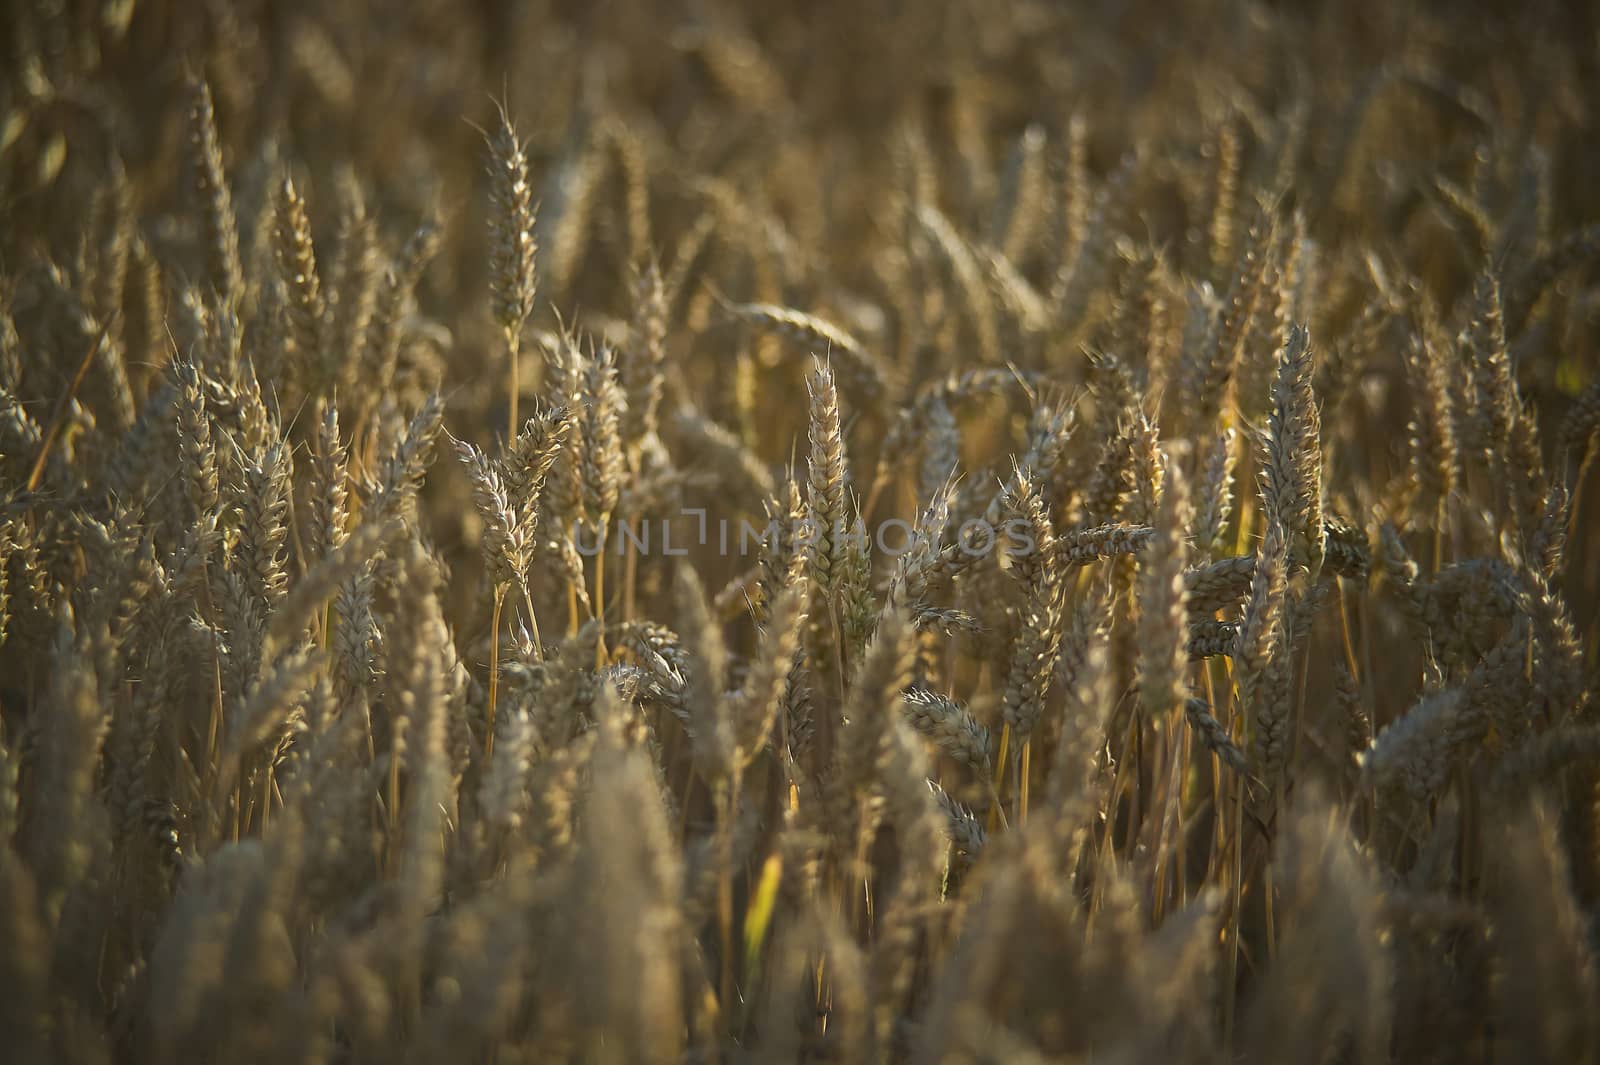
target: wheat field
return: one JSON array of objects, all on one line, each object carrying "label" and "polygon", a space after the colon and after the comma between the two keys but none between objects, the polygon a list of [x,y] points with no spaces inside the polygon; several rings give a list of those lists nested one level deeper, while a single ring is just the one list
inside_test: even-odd
[{"label": "wheat field", "polygon": [[0,8],[0,1048],[8,1063],[304,1063],[1577,1063],[1600,1059],[1600,475],[1600,19],[1588,5],[958,0],[391,2],[16,0]]}]

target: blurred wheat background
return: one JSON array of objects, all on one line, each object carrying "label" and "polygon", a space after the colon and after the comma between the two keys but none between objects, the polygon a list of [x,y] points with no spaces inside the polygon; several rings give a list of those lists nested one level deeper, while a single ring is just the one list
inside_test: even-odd
[{"label": "blurred wheat background", "polygon": [[1600,409],[1600,21],[1588,5],[946,2],[587,2],[14,0],[0,10],[0,1053],[9,1062],[1005,1062],[1586,1062],[1600,1054],[1599,478],[1591,468]]}]

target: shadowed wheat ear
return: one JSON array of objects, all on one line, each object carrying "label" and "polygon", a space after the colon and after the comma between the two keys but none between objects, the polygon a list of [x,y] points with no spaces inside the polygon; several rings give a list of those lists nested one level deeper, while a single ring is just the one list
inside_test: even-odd
[{"label": "shadowed wheat ear", "polygon": [[1184,702],[1186,719],[1190,727],[1203,744],[1231,769],[1237,772],[1244,772],[1248,766],[1248,759],[1244,751],[1233,742],[1226,727],[1214,716],[1209,705],[1202,700],[1188,697]]},{"label": "shadowed wheat ear", "polygon": [[915,730],[935,743],[940,750],[979,774],[990,772],[992,741],[989,731],[967,708],[947,696],[920,687],[909,687],[902,694],[901,706],[904,717]]},{"label": "shadowed wheat ear", "polygon": [[759,754],[783,706],[784,695],[792,680],[792,670],[800,644],[809,588],[804,579],[792,576],[788,586],[782,590],[771,607],[757,653],[744,680],[741,693],[732,712],[736,743],[736,760],[741,771]]},{"label": "shadowed wheat ear", "polygon": [[853,845],[859,842],[858,832],[870,833],[876,822],[871,796],[880,784],[879,775],[889,752],[893,707],[910,680],[914,661],[913,628],[905,611],[892,607],[884,609],[851,680],[833,768],[831,812],[848,820],[840,842]]},{"label": "shadowed wheat ear", "polygon": [[732,706],[723,689],[726,676],[728,656],[720,626],[711,611],[699,576],[688,564],[679,564],[675,576],[675,591],[686,612],[683,636],[686,655],[683,666],[685,689],[691,721],[694,759],[697,767],[707,780],[721,784],[729,780],[734,773],[738,742]]},{"label": "shadowed wheat ear", "polygon": [[947,831],[952,845],[964,864],[971,864],[977,861],[987,841],[987,835],[981,822],[970,809],[958,802],[937,782],[928,779],[927,786],[946,819]]}]

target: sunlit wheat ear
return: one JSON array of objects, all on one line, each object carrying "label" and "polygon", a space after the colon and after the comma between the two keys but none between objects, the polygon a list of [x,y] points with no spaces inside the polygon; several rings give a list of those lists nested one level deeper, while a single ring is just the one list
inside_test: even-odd
[{"label": "sunlit wheat ear", "polygon": [[1476,280],[1472,297],[1472,317],[1465,337],[1470,368],[1471,404],[1466,424],[1469,434],[1465,444],[1481,462],[1485,460],[1496,473],[1504,470],[1500,443],[1509,437],[1517,412],[1517,396],[1508,351],[1500,283],[1492,272],[1485,272]]},{"label": "sunlit wheat ear", "polygon": [[1295,741],[1296,715],[1299,704],[1294,688],[1297,652],[1303,646],[1322,594],[1322,586],[1314,586],[1305,593],[1293,592],[1286,596],[1273,645],[1263,671],[1256,681],[1256,713],[1250,736],[1252,756],[1257,760],[1261,774],[1269,782],[1275,784],[1286,780]]},{"label": "sunlit wheat ear", "polygon": [[556,299],[568,292],[575,271],[594,238],[597,194],[604,184],[612,167],[612,160],[597,135],[590,130],[574,129],[560,156],[551,162],[540,189],[541,215],[539,226],[541,241],[538,258],[541,285]]},{"label": "sunlit wheat ear", "polygon": [[1211,442],[1204,454],[1203,478],[1199,488],[1193,536],[1195,549],[1203,556],[1210,556],[1221,544],[1233,511],[1235,468],[1237,463],[1239,434],[1230,427]]},{"label": "sunlit wheat ear", "polygon": [[[1037,481],[1040,491],[1051,495],[1063,478],[1075,423],[1075,412],[1066,404],[1043,403],[1035,408],[1029,419],[1026,450],[1014,460],[1012,477],[1007,481],[1008,488],[1016,485],[1018,469],[1027,469]],[[997,525],[1001,519],[1004,489],[991,502],[984,515],[985,520]]]},{"label": "sunlit wheat ear", "polygon": [[652,256],[644,265],[636,266],[632,284],[632,333],[630,342],[621,355],[620,378],[627,399],[627,415],[624,426],[624,443],[629,450],[637,449],[645,438],[659,431],[659,411],[665,384],[666,347],[669,324],[668,295],[660,266]]},{"label": "sunlit wheat ear", "polygon": [[371,216],[359,183],[351,172],[344,171],[338,184],[341,204],[338,229],[327,279],[327,306],[324,328],[331,369],[336,386],[347,392],[368,366],[367,344],[370,338],[370,326],[377,309],[381,280],[376,220]]},{"label": "sunlit wheat ear", "polygon": [[878,595],[874,585],[872,569],[871,535],[859,510],[859,504],[852,504],[850,529],[844,539],[844,549],[839,586],[839,612],[847,661],[856,661],[870,635],[879,609]]},{"label": "sunlit wheat ear", "polygon": [[441,648],[449,639],[436,595],[437,569],[420,545],[412,540],[399,560],[403,568],[403,620],[396,628],[395,675],[390,678],[406,736],[404,758],[409,780],[405,803],[402,891],[405,908],[418,915],[437,904],[445,863],[441,833],[443,818],[451,800],[453,785],[444,750],[446,704]]},{"label": "sunlit wheat ear", "polygon": [[740,498],[764,499],[773,495],[775,484],[772,473],[765,462],[756,454],[730,429],[710,419],[693,407],[685,405],[674,411],[666,422],[679,439],[684,459],[704,464],[720,482],[725,483],[730,493]]},{"label": "sunlit wheat ear", "polygon": [[938,883],[947,863],[949,817],[926,786],[929,768],[925,749],[902,719],[891,722],[891,746],[884,774],[887,822],[892,828],[900,849],[900,866],[905,874],[890,897],[876,909],[872,965],[877,1040],[886,1044],[891,1038],[895,1019],[902,1014],[915,971],[918,944],[925,929],[926,907],[939,897]]},{"label": "sunlit wheat ear", "polygon": [[465,441],[455,440],[454,445],[459,459],[465,467],[472,485],[472,500],[483,526],[482,550],[487,570],[496,585],[513,584],[520,586],[526,582],[533,548],[532,537],[535,513],[524,508],[514,507],[501,476],[494,463],[480,450]]},{"label": "sunlit wheat ear", "polygon": [[1051,311],[1047,299],[1012,262],[999,251],[991,248],[976,249],[988,286],[1004,314],[1002,325],[1010,333],[1019,333],[1030,340],[1046,335],[1052,322]]},{"label": "sunlit wheat ear", "polygon": [[243,473],[243,480],[235,502],[238,514],[237,560],[248,579],[250,588],[266,610],[276,607],[286,593],[286,547],[288,540],[287,520],[290,504],[290,485],[293,469],[288,450],[282,443],[272,446],[259,460],[247,460]]},{"label": "sunlit wheat ear", "polygon": [[1516,535],[1533,564],[1548,571],[1554,570],[1554,559],[1563,553],[1568,501],[1564,488],[1547,473],[1540,430],[1527,402],[1515,397],[1513,404],[1511,437],[1507,443],[1505,460],[1510,476],[1508,493]]},{"label": "sunlit wheat ear", "polygon": [[1211,218],[1208,229],[1213,277],[1220,281],[1233,263],[1233,245],[1236,232],[1236,216],[1241,164],[1241,136],[1238,122],[1230,120],[1220,123],[1216,137],[1216,168],[1214,178]]},{"label": "sunlit wheat ear", "polygon": [[1060,271],[1069,269],[1087,237],[1092,197],[1088,178],[1089,121],[1081,111],[1075,111],[1067,121],[1064,150],[1058,164],[1058,187],[1059,219],[1057,224],[1061,245],[1057,256]]},{"label": "sunlit wheat ear", "polygon": [[[935,431],[935,425],[944,421],[937,408],[944,407],[954,417],[956,413],[981,405],[986,401],[1028,394],[1039,384],[1034,374],[1014,368],[976,368],[952,374],[923,387],[913,399],[895,414],[884,441],[874,477],[875,485],[883,481],[911,454],[915,454],[919,443]],[[950,476],[951,468],[940,463],[933,466],[929,478],[940,484]]]},{"label": "sunlit wheat ear", "polygon": [[1125,207],[1125,196],[1139,166],[1140,154],[1136,146],[1124,152],[1116,166],[1094,190],[1087,183],[1081,187],[1087,195],[1082,218],[1082,235],[1071,256],[1058,268],[1049,293],[1054,319],[1059,327],[1080,331],[1086,324],[1086,318],[1106,281],[1105,271],[1114,249],[1118,227],[1117,211]]},{"label": "sunlit wheat ear", "polygon": [[1001,361],[1001,346],[994,306],[980,267],[969,246],[952,224],[931,202],[917,206],[915,218],[918,225],[927,236],[942,266],[951,276],[954,288],[962,300],[967,318],[975,336],[980,360],[992,365]]},{"label": "sunlit wheat ear", "polygon": [[1398,531],[1391,523],[1385,522],[1379,529],[1379,560],[1384,579],[1398,596],[1408,622],[1420,633],[1425,635],[1428,627],[1428,609],[1426,591],[1422,586],[1420,568],[1405,545]]},{"label": "sunlit wheat ear", "polygon": [[338,408],[330,402],[325,405],[318,424],[312,447],[312,493],[310,503],[309,541],[307,548],[313,558],[320,558],[341,545],[348,536],[349,496],[348,450],[341,437]]},{"label": "sunlit wheat ear", "polygon": [[694,755],[697,766],[711,781],[724,781],[733,771],[738,743],[732,705],[723,688],[726,677],[727,651],[719,625],[711,615],[699,577],[689,566],[680,564],[674,583],[685,610],[685,695],[688,702],[694,740]]},{"label": "sunlit wheat ear", "polygon": [[1423,332],[1408,345],[1405,355],[1408,373],[1414,383],[1417,412],[1409,426],[1413,476],[1423,506],[1432,506],[1436,514],[1457,483],[1460,466],[1450,385],[1451,371],[1436,339]]},{"label": "sunlit wheat ear", "polygon": [[237,307],[244,294],[244,283],[240,257],[237,225],[230,188],[224,168],[210,87],[204,80],[191,76],[186,83],[189,96],[189,144],[192,190],[201,212],[208,282],[226,306]]},{"label": "sunlit wheat ear", "polygon": [[1536,688],[1549,699],[1557,719],[1579,708],[1593,696],[1586,690],[1583,652],[1565,604],[1536,571],[1524,569],[1520,576],[1522,586],[1517,595],[1519,606],[1526,616],[1544,668],[1533,675]]},{"label": "sunlit wheat ear", "polygon": [[1150,525],[1107,524],[1063,533],[1056,540],[1056,563],[1064,569],[1086,566],[1094,562],[1143,552],[1155,536],[1155,531]]},{"label": "sunlit wheat ear", "polygon": [[1000,198],[993,211],[988,243],[1014,263],[1027,254],[1042,230],[1047,201],[1046,161],[1048,151],[1047,134],[1041,125],[1033,125],[1025,129],[1009,153]]},{"label": "sunlit wheat ear", "polygon": [[331,597],[339,596],[341,622],[348,621],[359,630],[360,621],[355,617],[346,618],[342,590],[362,581],[382,550],[399,535],[403,528],[400,522],[380,520],[365,522],[324,555],[295,582],[277,609],[270,616],[267,631],[267,647],[269,654],[290,644],[297,633],[310,621],[312,612]]},{"label": "sunlit wheat ear", "polygon": [[434,445],[441,428],[444,406],[442,398],[436,395],[428,398],[412,417],[394,450],[378,463],[376,483],[367,500],[367,507],[385,518],[414,520],[417,492],[433,458]]},{"label": "sunlit wheat ear", "polygon": [[917,483],[919,498],[926,498],[934,494],[960,469],[962,441],[960,426],[949,406],[942,398],[937,398],[928,407],[926,418],[926,430],[922,445],[922,456]]},{"label": "sunlit wheat ear", "polygon": [[1056,542],[1047,507],[1031,473],[1018,470],[1018,488],[1004,509],[1012,516],[1010,521],[1027,530],[1026,539],[1012,558],[1022,587],[1018,632],[1013,641],[1005,673],[1001,699],[1002,716],[1020,750],[1039,723],[1051,682],[1063,632],[1063,591],[1056,555]]},{"label": "sunlit wheat ear", "polygon": [[796,347],[827,358],[830,370],[837,366],[847,391],[856,396],[865,404],[876,404],[893,396],[893,385],[889,369],[856,338],[841,327],[818,315],[793,308],[761,303],[729,303],[725,301],[723,305],[728,314],[740,320],[789,339]]},{"label": "sunlit wheat ear", "polygon": [[809,567],[819,606],[831,602],[839,589],[846,546],[843,541],[847,516],[846,493],[850,484],[838,396],[832,371],[827,364],[818,362],[808,378],[809,408],[809,445],[806,501],[807,515],[815,540],[809,551]]},{"label": "sunlit wheat ear", "polygon": [[281,656],[252,688],[230,727],[220,755],[222,765],[218,776],[225,787],[232,784],[240,761],[252,748],[280,739],[299,709],[301,701],[311,687],[320,664],[310,652],[296,651]]},{"label": "sunlit wheat ear", "polygon": [[1313,364],[1308,333],[1302,326],[1292,327],[1279,360],[1272,392],[1273,406],[1269,426],[1269,469],[1273,477],[1284,480],[1280,500],[1287,532],[1292,539],[1293,557],[1309,569],[1314,580],[1321,573],[1326,549],[1323,515],[1322,456],[1320,414],[1312,388]]},{"label": "sunlit wheat ear", "polygon": [[557,537],[570,537],[574,524],[583,517],[582,470],[587,443],[583,430],[582,411],[591,399],[585,394],[586,357],[573,336],[562,331],[554,348],[549,368],[551,406],[569,412],[571,420],[566,447],[561,450],[550,470],[541,502],[551,520],[545,526],[548,534]]},{"label": "sunlit wheat ear", "polygon": [[1191,613],[1185,652],[1191,660],[1230,655],[1235,644],[1238,625],[1234,622],[1220,621],[1203,617],[1196,621]]},{"label": "sunlit wheat ear", "polygon": [[278,187],[273,232],[273,246],[281,282],[287,294],[287,333],[294,346],[300,370],[326,381],[325,351],[322,344],[321,332],[325,301],[306,201],[292,177],[285,175]]},{"label": "sunlit wheat ear", "polygon": [[952,509],[956,498],[955,481],[949,476],[935,488],[908,535],[908,542],[895,560],[885,592],[887,602],[907,605],[920,628],[937,627],[939,618],[954,620],[959,613],[944,610],[933,603],[935,592],[952,581],[976,560],[977,554],[962,551],[960,545],[952,542]]},{"label": "sunlit wheat ear", "polygon": [[1261,681],[1270,661],[1280,625],[1287,579],[1288,552],[1287,531],[1283,521],[1283,497],[1289,490],[1284,473],[1273,469],[1271,461],[1263,474],[1261,496],[1265,518],[1265,530],[1251,570],[1248,600],[1237,633],[1233,656],[1240,705],[1252,713],[1256,712]]},{"label": "sunlit wheat ear", "polygon": [[201,24],[125,1],[0,7],[0,859],[0,1060],[35,1061],[780,1063],[1594,1061],[1600,1044],[1592,919],[1600,878],[1600,725],[1595,724],[1595,275],[1592,31],[1487,11],[1481,19],[1355,3],[1345,18],[1172,9],[1156,30],[1108,5],[991,4],[957,19],[928,5],[809,5],[802,19],[700,3],[688,23],[664,5],[498,5],[386,5],[381,16],[211,2]]},{"label": "sunlit wheat ear", "polygon": [[519,361],[523,329],[533,312],[537,286],[538,249],[534,231],[536,206],[528,175],[524,147],[503,104],[497,108],[497,124],[488,137],[489,165],[491,188],[490,243],[490,278],[494,318],[501,330],[508,360],[508,438],[514,438],[519,422],[518,413],[521,384]]},{"label": "sunlit wheat ear", "polygon": [[1195,402],[1190,423],[1197,431],[1212,431],[1228,385],[1236,372],[1242,349],[1252,323],[1265,302],[1276,242],[1275,228],[1269,219],[1257,218],[1245,239],[1244,251],[1227,289],[1228,296],[1221,314],[1213,320],[1204,345],[1187,354],[1179,372],[1182,395],[1193,397]]},{"label": "sunlit wheat ear", "polygon": [[545,405],[532,417],[527,420],[514,443],[501,458],[499,465],[512,503],[528,516],[529,520],[536,521],[543,492],[552,469],[571,438],[574,427],[574,414],[568,407]]},{"label": "sunlit wheat ear", "polygon": [[604,347],[585,361],[581,388],[585,401],[577,410],[577,429],[581,445],[579,470],[583,509],[586,519],[604,534],[604,527],[615,512],[625,468],[619,427],[626,411],[626,398],[618,382],[615,352]]},{"label": "sunlit wheat ear", "polygon": [[193,517],[199,519],[218,513],[221,503],[219,472],[204,391],[199,371],[190,363],[175,363],[173,372],[178,388],[177,417],[177,431],[184,481],[184,490]]},{"label": "sunlit wheat ear", "polygon": [[631,269],[639,269],[649,258],[652,245],[651,208],[651,186],[653,161],[644,139],[625,120],[607,123],[606,134],[615,156],[615,162],[623,187],[622,205],[626,228],[625,244],[628,264]]},{"label": "sunlit wheat ear", "polygon": [[795,576],[804,576],[808,559],[798,542],[797,532],[806,518],[805,505],[798,480],[792,479],[785,484],[786,497],[775,494],[763,501],[766,522],[759,545],[758,562],[758,599],[753,605],[755,618],[760,623],[764,623],[778,597]]},{"label": "sunlit wheat ear", "polygon": [[994,518],[1009,522],[1006,532],[1017,537],[1014,547],[1005,556],[1011,574],[1026,593],[1055,580],[1059,563],[1056,536],[1049,514],[1049,507],[1041,489],[1041,483],[1032,470],[1019,466],[1013,473],[1012,483],[1002,494]]},{"label": "sunlit wheat ear", "polygon": [[1134,436],[1134,408],[1130,407],[1118,413],[1119,418],[1111,432],[1097,445],[1098,453],[1081,495],[1080,520],[1092,523],[1109,523],[1121,517],[1124,501],[1131,492]]},{"label": "sunlit wheat ear", "polygon": [[365,345],[376,391],[392,388],[400,353],[402,335],[407,305],[427,266],[437,252],[440,238],[439,228],[431,223],[425,223],[414,231],[386,271],[368,327],[368,336]]},{"label": "sunlit wheat ear", "polygon": [[1150,524],[1154,522],[1166,472],[1167,460],[1160,443],[1159,429],[1147,415],[1141,413],[1133,424],[1128,472],[1130,491],[1124,502],[1119,516],[1141,524]]},{"label": "sunlit wheat ear", "polygon": [[1169,713],[1174,707],[1186,704],[1187,692],[1184,680],[1188,658],[1186,647],[1186,591],[1183,577],[1187,564],[1188,546],[1184,538],[1191,514],[1187,480],[1180,463],[1169,460],[1153,540],[1141,559],[1138,589],[1139,615],[1138,629],[1140,694],[1145,711],[1154,717]]},{"label": "sunlit wheat ear", "polygon": [[1396,787],[1413,796],[1432,794],[1444,778],[1456,753],[1482,735],[1491,723],[1515,737],[1523,726],[1513,711],[1516,701],[1508,701],[1508,693],[1515,690],[1521,680],[1519,663],[1525,660],[1531,628],[1527,618],[1519,618],[1505,638],[1481,658],[1460,684],[1428,692],[1416,704],[1382,730],[1360,760],[1368,779],[1380,785]]}]

